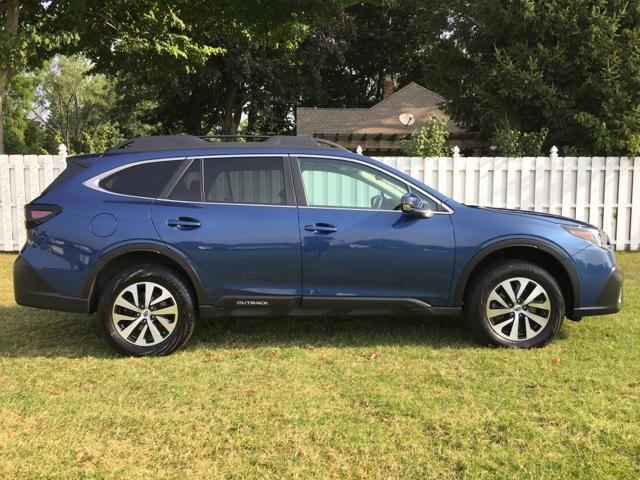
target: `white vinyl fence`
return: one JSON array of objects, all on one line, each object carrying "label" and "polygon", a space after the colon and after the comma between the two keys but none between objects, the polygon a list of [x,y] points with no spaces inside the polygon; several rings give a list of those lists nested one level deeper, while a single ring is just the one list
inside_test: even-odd
[{"label": "white vinyl fence", "polygon": [[[549,157],[504,158],[500,157],[460,157],[455,150],[453,157],[420,158],[416,157],[380,157],[382,161],[424,182],[460,202],[485,206],[513,208],[553,213],[583,220],[603,228],[609,235],[618,250],[640,250],[640,157],[558,157],[554,146]],[[65,156],[31,155],[1,155],[0,160],[0,251],[17,251],[25,241],[23,207],[46,187],[65,166]]]},{"label": "white vinyl fence", "polygon": [[0,155],[0,251],[18,251],[24,243],[26,238],[24,224],[24,205],[39,195],[66,166],[66,157],[62,155]]}]

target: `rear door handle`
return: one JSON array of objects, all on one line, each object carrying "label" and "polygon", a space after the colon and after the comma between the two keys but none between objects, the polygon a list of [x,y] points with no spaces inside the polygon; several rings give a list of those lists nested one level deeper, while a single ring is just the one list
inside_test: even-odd
[{"label": "rear door handle", "polygon": [[303,228],[307,231],[315,233],[330,233],[337,232],[338,228],[333,225],[325,223],[315,223],[317,224],[307,225]]},{"label": "rear door handle", "polygon": [[188,217],[179,217],[176,219],[171,219],[167,220],[167,225],[170,227],[174,227],[180,230],[192,230],[200,227],[201,225],[200,221],[194,218]]}]

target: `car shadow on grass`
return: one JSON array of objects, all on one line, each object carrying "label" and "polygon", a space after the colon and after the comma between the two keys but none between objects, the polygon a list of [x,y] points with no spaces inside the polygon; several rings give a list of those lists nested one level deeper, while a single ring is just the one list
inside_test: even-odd
[{"label": "car shadow on grass", "polygon": [[[462,319],[454,317],[370,317],[356,316],[352,317],[301,318],[297,317],[230,318],[200,319],[192,339],[186,347],[186,351],[198,348],[228,348],[246,349],[276,346],[281,347],[313,346],[320,347],[349,348],[383,346],[421,345],[427,348],[477,348]],[[96,315],[82,315],[12,306],[0,308],[0,357],[63,357],[72,358],[91,357],[102,358],[119,357],[101,336]]]},{"label": "car shadow on grass", "polygon": [[200,348],[207,345],[228,348],[292,347],[305,346],[344,348],[383,346],[423,345],[428,348],[467,348],[476,346],[468,332],[463,320],[455,317],[381,316],[355,316],[351,317],[325,317],[319,318],[303,317],[279,318],[275,317],[251,318],[240,317],[236,318],[203,319],[188,348]]}]

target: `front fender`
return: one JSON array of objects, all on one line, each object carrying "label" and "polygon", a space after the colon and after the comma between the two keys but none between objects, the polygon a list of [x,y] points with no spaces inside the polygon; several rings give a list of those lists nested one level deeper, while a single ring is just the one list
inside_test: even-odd
[{"label": "front fender", "polygon": [[512,238],[495,240],[485,245],[476,253],[471,258],[464,266],[459,276],[452,293],[452,305],[458,306],[462,304],[466,287],[469,279],[479,264],[488,257],[503,250],[520,247],[536,249],[550,255],[559,262],[570,280],[572,289],[572,305],[578,305],[580,297],[580,285],[577,273],[569,255],[558,246],[550,242],[538,238],[522,237],[517,238]]}]

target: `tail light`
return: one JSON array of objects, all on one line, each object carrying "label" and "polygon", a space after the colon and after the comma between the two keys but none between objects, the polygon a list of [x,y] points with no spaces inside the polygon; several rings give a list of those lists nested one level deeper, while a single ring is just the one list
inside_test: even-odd
[{"label": "tail light", "polygon": [[34,204],[29,204],[25,206],[25,224],[27,230],[34,228],[51,219],[62,211],[61,207],[56,205]]}]

